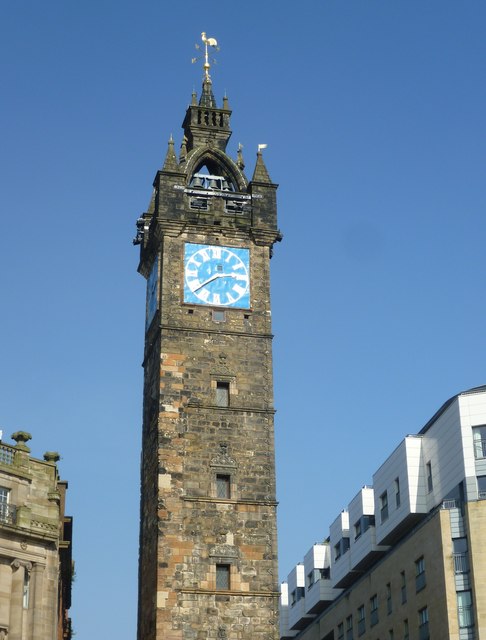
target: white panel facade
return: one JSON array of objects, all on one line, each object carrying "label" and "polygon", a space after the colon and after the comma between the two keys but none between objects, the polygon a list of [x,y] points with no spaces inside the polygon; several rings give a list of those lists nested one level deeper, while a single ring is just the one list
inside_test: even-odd
[{"label": "white panel facade", "polygon": [[[417,436],[407,436],[381,466],[373,476],[373,482],[375,501],[376,540],[379,544],[392,532],[412,513],[427,513],[427,507],[425,489],[425,471],[421,454],[423,437]],[[387,508],[382,507],[385,495],[387,502]]]},{"label": "white panel facade", "polygon": [[[486,476],[486,458],[481,458],[482,448],[476,451],[474,446],[473,431],[474,427],[486,426],[486,395],[483,393],[469,393],[459,397],[459,410],[460,416],[464,458],[465,475],[466,493],[467,499],[478,499],[478,490],[476,476]],[[476,460],[476,454],[480,455]]]},{"label": "white panel facade", "polygon": [[[464,460],[462,448],[462,438],[458,403],[456,400],[443,412],[424,434],[422,453],[425,476],[425,483],[427,511],[431,510],[445,498],[448,494],[454,490],[465,477]],[[428,476],[431,471],[431,483]]]}]

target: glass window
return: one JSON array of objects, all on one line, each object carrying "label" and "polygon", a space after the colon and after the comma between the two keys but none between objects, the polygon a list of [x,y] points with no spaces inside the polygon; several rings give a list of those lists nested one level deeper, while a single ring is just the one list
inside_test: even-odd
[{"label": "glass window", "polygon": [[352,615],[351,615],[346,618],[346,640],[353,640],[353,620]]},{"label": "glass window", "polygon": [[391,585],[389,582],[386,586],[387,600],[387,613],[391,615],[392,609],[392,598]]},{"label": "glass window", "polygon": [[428,609],[429,608],[425,607],[418,611],[419,617],[419,640],[429,640],[428,617]]},{"label": "glass window", "polygon": [[433,488],[432,469],[431,462],[428,462],[426,466],[427,482],[427,488],[428,492],[432,492]]},{"label": "glass window", "polygon": [[218,498],[225,499],[230,499],[231,495],[231,480],[230,475],[224,474],[216,474],[216,494]]},{"label": "glass window", "polygon": [[397,477],[394,482],[395,488],[395,500],[396,508],[399,508],[401,503],[400,486],[399,478]]},{"label": "glass window", "polygon": [[476,459],[486,458],[486,425],[482,426],[474,427],[473,430],[473,434],[474,450]]},{"label": "glass window", "polygon": [[469,572],[468,551],[467,538],[463,537],[459,538],[453,539],[453,556],[454,570],[455,574],[461,574]]},{"label": "glass window", "polygon": [[225,322],[226,318],[225,311],[223,310],[213,310],[212,313],[212,317],[214,322]]},{"label": "glass window", "polygon": [[405,640],[409,640],[409,626],[408,619],[405,619],[403,622],[403,639]]},{"label": "glass window", "polygon": [[219,407],[229,407],[229,393],[230,387],[229,382],[217,381],[216,384],[216,405]]},{"label": "glass window", "polygon": [[478,487],[478,498],[481,499],[486,499],[486,476],[479,476],[477,477]]},{"label": "glass window", "polygon": [[380,510],[381,522],[383,523],[388,517],[388,498],[386,490],[380,497]]},{"label": "glass window", "polygon": [[344,638],[344,623],[342,622],[338,624],[337,631],[337,640],[343,640]]},{"label": "glass window", "polygon": [[24,574],[23,596],[23,608],[28,609],[29,605],[30,580],[30,575],[26,568]]},{"label": "glass window", "polygon": [[216,590],[230,590],[230,565],[224,564],[216,564]]},{"label": "glass window", "polygon": [[373,626],[377,624],[379,620],[378,617],[378,601],[377,594],[376,594],[370,598],[370,622],[371,626]]},{"label": "glass window", "polygon": [[425,573],[425,561],[423,555],[415,562],[416,572],[416,590],[417,592],[421,590],[426,586]]},{"label": "glass window", "polygon": [[406,576],[404,571],[402,571],[401,574],[401,601],[404,605],[407,601],[406,577]]},{"label": "glass window", "polygon": [[460,629],[461,628],[465,628],[473,626],[474,622],[473,617],[472,604],[471,591],[462,591],[457,593],[458,615]]},{"label": "glass window", "polygon": [[0,522],[4,522],[8,521],[9,515],[9,498],[10,490],[4,487],[0,487]]},{"label": "glass window", "polygon": [[362,605],[358,608],[358,622],[357,626],[358,632],[358,636],[360,636],[364,634],[366,629],[365,616],[365,607],[366,606]]}]

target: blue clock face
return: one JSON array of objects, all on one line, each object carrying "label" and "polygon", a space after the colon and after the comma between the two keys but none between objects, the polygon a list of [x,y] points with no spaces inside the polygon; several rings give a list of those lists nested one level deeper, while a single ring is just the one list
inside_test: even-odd
[{"label": "blue clock face", "polygon": [[158,255],[155,260],[148,278],[147,283],[146,313],[146,328],[147,330],[156,313],[158,301],[157,296],[158,274]]},{"label": "blue clock face", "polygon": [[189,303],[229,307],[250,308],[249,253],[249,249],[196,244],[186,244],[184,260],[184,302]]}]

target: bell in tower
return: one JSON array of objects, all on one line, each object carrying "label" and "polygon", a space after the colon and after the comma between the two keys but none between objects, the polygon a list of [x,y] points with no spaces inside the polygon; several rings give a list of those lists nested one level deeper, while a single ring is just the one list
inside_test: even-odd
[{"label": "bell in tower", "polygon": [[281,238],[276,219],[276,185],[271,181],[260,149],[251,181],[245,176],[241,146],[235,161],[227,154],[231,114],[226,97],[218,108],[210,79],[208,51],[217,41],[202,34],[205,57],[202,91],[199,100],[194,93],[182,125],[184,133],[178,158],[171,138],[163,166],[156,174],[150,207],[137,221],[140,256],[139,271],[147,280],[141,482],[141,518],[139,568],[138,640],[267,639],[278,637],[277,611],[278,607],[273,380],[269,265],[273,246]]}]

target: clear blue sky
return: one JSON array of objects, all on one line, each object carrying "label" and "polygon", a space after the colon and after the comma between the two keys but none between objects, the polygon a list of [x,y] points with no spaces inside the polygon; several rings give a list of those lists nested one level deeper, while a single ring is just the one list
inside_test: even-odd
[{"label": "clear blue sky", "polygon": [[0,345],[0,425],[7,436],[20,427],[33,433],[32,454],[59,449],[61,476],[69,481],[68,511],[75,517],[74,548],[77,570],[72,615],[77,637],[134,639],[136,610],[144,309],[145,283],[136,272],[138,249],[131,246],[135,220],[148,204],[153,177],[163,161],[171,132],[180,145],[180,127],[193,87],[200,88],[202,69],[189,63],[202,30],[219,40],[221,48],[212,76],[218,101],[226,91],[233,109],[230,155],[241,141],[250,176],[258,143],[268,143],[264,156],[272,179],[279,184],[279,223],[285,237],[272,259],[280,566],[283,578],[311,544],[326,537],[329,525],[406,433],[417,432],[448,396],[486,382],[485,300],[486,5],[483,0],[328,0],[293,2],[177,2],[109,0],[0,0],[0,200],[2,217]]}]

